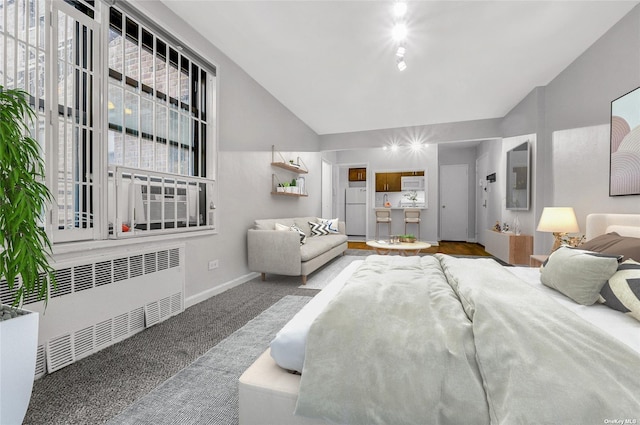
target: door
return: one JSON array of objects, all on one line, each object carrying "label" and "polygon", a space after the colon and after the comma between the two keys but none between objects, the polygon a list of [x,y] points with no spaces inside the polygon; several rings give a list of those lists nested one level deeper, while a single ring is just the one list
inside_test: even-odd
[{"label": "door", "polygon": [[334,217],[333,212],[333,168],[332,164],[324,160],[322,161],[321,190],[321,205],[322,217],[329,218]]},{"label": "door", "polygon": [[489,189],[486,177],[489,173],[488,168],[489,159],[488,154],[485,154],[476,160],[476,180],[477,184],[476,209],[476,239],[480,244],[485,245],[484,236],[484,230],[489,228],[488,217],[488,201]]},{"label": "door", "polygon": [[452,241],[467,241],[468,237],[468,164],[460,164],[458,165],[444,165],[440,166],[440,186],[439,190],[440,202],[440,239]]}]

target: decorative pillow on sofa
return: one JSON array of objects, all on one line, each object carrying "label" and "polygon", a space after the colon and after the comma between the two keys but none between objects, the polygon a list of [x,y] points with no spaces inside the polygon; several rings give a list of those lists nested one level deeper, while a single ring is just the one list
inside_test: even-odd
[{"label": "decorative pillow on sofa", "polygon": [[298,232],[300,236],[300,245],[305,244],[306,240],[306,235],[303,230],[296,226],[297,225],[292,225],[290,228],[290,230]]},{"label": "decorative pillow on sofa", "polygon": [[611,308],[622,312],[628,314],[640,322],[640,263],[632,260],[627,260],[619,265],[616,272],[605,284],[600,293],[600,302]]},{"label": "decorative pillow on sofa", "polygon": [[616,272],[618,265],[618,257],[601,254],[562,246],[553,252],[541,268],[541,280],[543,284],[562,293],[580,304],[587,305],[592,305],[599,299],[601,290],[608,279]]},{"label": "decorative pillow on sofa", "polygon": [[328,229],[330,233],[339,233],[339,229],[338,224],[339,219],[338,218],[332,219],[328,219],[318,218],[318,223],[324,224],[328,224]]},{"label": "decorative pillow on sofa", "polygon": [[279,223],[275,223],[275,230],[278,231],[288,231],[292,230],[291,227],[291,226],[284,225]]},{"label": "decorative pillow on sofa", "polygon": [[319,236],[328,235],[330,232],[328,225],[324,223],[319,223],[309,222],[309,223],[311,230],[311,236]]},{"label": "decorative pillow on sofa", "polygon": [[619,255],[623,256],[623,260],[632,259],[640,262],[640,238],[624,236],[620,236],[618,233],[613,232],[598,236],[586,242],[578,247],[580,249],[612,255]]}]

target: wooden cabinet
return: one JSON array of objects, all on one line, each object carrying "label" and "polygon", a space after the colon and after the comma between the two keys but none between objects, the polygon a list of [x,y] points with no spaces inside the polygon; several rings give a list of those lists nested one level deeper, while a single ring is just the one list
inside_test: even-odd
[{"label": "wooden cabinet", "polygon": [[366,168],[349,168],[349,175],[348,180],[351,181],[366,181]]},{"label": "wooden cabinet", "polygon": [[485,230],[485,250],[490,254],[509,264],[516,265],[529,265],[531,256],[533,251],[533,236],[529,235],[518,235],[508,232],[504,233],[491,230]]},{"label": "wooden cabinet", "polygon": [[406,171],[401,173],[401,176],[424,176],[424,171]]},{"label": "wooden cabinet", "polygon": [[402,172],[393,172],[391,173],[376,173],[376,192],[397,192],[401,191],[401,182]]}]

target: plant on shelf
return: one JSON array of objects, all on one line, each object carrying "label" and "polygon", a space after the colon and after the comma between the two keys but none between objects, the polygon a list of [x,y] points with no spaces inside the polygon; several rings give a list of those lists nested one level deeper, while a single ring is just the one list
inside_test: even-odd
[{"label": "plant on shelf", "polygon": [[290,185],[292,194],[293,193],[299,193],[299,189],[297,186],[297,182],[295,178],[292,178]]},{"label": "plant on shelf", "polygon": [[36,122],[36,116],[28,101],[28,94],[22,90],[0,88],[0,284],[13,298],[10,306],[3,306],[0,321],[0,372],[3,390],[0,394],[0,423],[21,423],[26,412],[34,379],[38,334],[38,314],[19,309],[26,296],[36,293],[38,300],[48,301],[49,285],[55,285],[54,270],[49,264],[51,245],[41,220],[46,204],[53,197],[44,183],[44,166],[38,142],[29,136],[29,124]]}]

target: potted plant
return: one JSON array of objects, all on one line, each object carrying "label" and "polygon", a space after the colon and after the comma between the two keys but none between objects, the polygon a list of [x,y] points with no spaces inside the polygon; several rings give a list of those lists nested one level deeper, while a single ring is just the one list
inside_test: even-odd
[{"label": "potted plant", "polygon": [[406,235],[401,235],[399,236],[400,242],[413,243],[417,240],[416,239],[415,235],[411,234],[404,234]]},{"label": "potted plant", "polygon": [[285,189],[282,183],[278,183],[276,190],[276,192],[282,193],[285,192]]},{"label": "potted plant", "polygon": [[297,183],[295,178],[293,179],[292,180],[290,184],[291,192],[292,193],[299,194],[299,188],[297,187]]},{"label": "potted plant", "polygon": [[4,285],[13,298],[11,305],[0,306],[0,377],[0,423],[21,423],[27,410],[34,378],[38,335],[38,314],[20,309],[26,295],[36,293],[38,299],[48,300],[49,284],[55,284],[54,270],[49,264],[51,245],[40,219],[47,202],[51,200],[51,194],[44,183],[44,165],[38,142],[29,136],[29,125],[37,117],[28,102],[28,93],[18,89],[6,89],[0,85],[0,285]]}]

